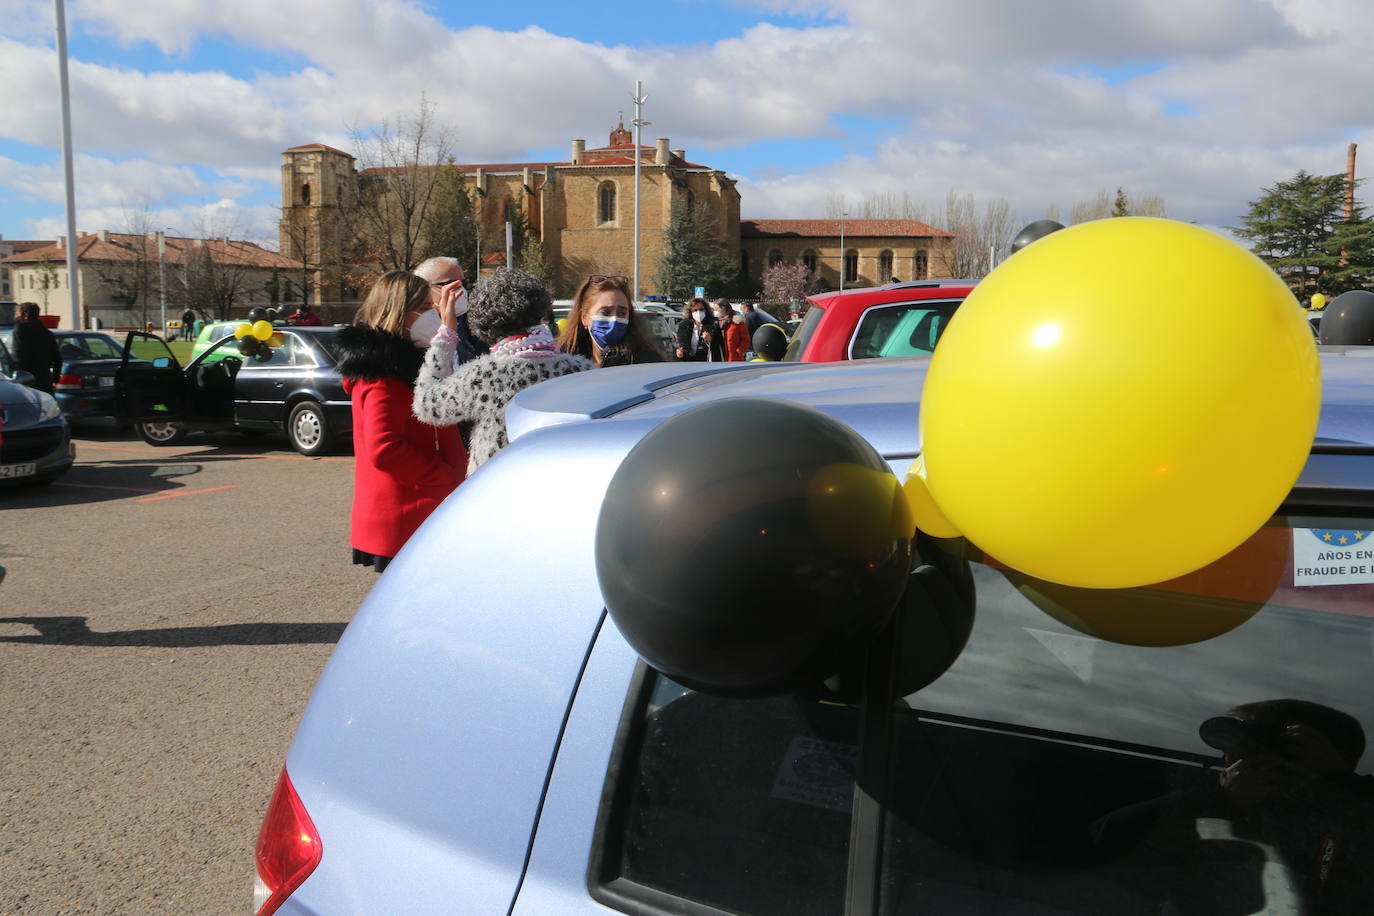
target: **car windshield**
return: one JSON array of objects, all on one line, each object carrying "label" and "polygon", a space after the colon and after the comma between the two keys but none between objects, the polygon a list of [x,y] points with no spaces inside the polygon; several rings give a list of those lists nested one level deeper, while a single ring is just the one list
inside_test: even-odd
[{"label": "car windshield", "polygon": [[812,304],[790,341],[781,361],[798,361],[825,314],[825,309],[818,305]]},{"label": "car windshield", "polygon": [[59,351],[62,359],[100,359],[113,358],[117,359],[122,357],[122,347],[109,336],[92,334],[81,334],[79,335],[62,335],[58,337]]}]

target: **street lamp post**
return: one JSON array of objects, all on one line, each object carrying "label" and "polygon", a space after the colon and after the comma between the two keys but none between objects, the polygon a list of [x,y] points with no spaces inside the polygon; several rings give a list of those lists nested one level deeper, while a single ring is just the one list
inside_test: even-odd
[{"label": "street lamp post", "polygon": [[634,160],[633,225],[633,280],[632,303],[639,301],[641,295],[640,282],[640,195],[642,150],[641,149],[641,128],[652,124],[642,118],[642,106],[648,96],[642,92],[642,82],[637,81],[635,92],[632,98],[635,105],[635,116],[633,120],[635,153]]},{"label": "street lamp post", "polygon": [[167,328],[166,309],[165,266],[165,231],[160,229],[157,233],[158,253],[158,269],[159,295],[161,319],[161,335],[165,337]]},{"label": "street lamp post", "polygon": [[840,261],[841,259],[840,273],[839,292],[844,292],[845,275],[847,271],[847,254],[844,241],[845,237],[844,231],[845,227],[844,222],[847,217],[847,210],[841,213],[840,226]]},{"label": "street lamp post", "polygon": [[64,174],[66,231],[66,257],[67,275],[70,299],[70,322],[73,329],[83,329],[79,292],[80,278],[77,261],[77,239],[75,225],[75,204],[73,158],[65,12],[64,0],[54,0],[57,51],[58,55],[61,120],[62,154]]}]

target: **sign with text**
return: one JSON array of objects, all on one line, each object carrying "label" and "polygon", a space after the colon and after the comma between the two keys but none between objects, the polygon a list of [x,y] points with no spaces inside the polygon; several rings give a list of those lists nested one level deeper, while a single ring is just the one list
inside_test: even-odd
[{"label": "sign with text", "polygon": [[1357,530],[1333,529],[1295,529],[1293,536],[1294,564],[1294,586],[1307,586],[1374,583],[1374,532]]}]

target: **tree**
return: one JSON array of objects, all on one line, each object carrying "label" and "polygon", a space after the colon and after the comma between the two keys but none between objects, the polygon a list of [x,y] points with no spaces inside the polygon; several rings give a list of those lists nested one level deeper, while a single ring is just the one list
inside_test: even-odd
[{"label": "tree", "polygon": [[[1156,194],[1134,195],[1122,187],[1118,187],[1114,196],[1105,189],[1099,189],[1091,200],[1077,202],[1071,209],[1071,223],[1078,223],[1111,217],[1132,216],[1150,216],[1161,217],[1165,216],[1165,207],[1163,198]],[[1057,216],[1047,216],[1047,218],[1057,218]]]},{"label": "tree", "polygon": [[43,314],[47,314],[50,291],[57,288],[59,278],[56,263],[49,255],[45,254],[38,259],[35,267],[41,305]]},{"label": "tree", "polygon": [[1362,287],[1374,277],[1374,223],[1364,215],[1363,206],[1356,200],[1348,219],[1344,211],[1349,188],[1345,174],[1318,176],[1300,170],[1292,179],[1278,182],[1252,203],[1240,226],[1231,231],[1252,243],[1252,250],[1281,275],[1301,300],[1317,290],[1329,294]]},{"label": "tree", "polygon": [[664,242],[663,254],[659,264],[657,279],[660,293],[677,298],[689,298],[696,286],[704,287],[708,297],[734,294],[740,283],[738,266],[715,250],[710,218],[701,205],[690,207],[681,199],[674,203]]},{"label": "tree", "polygon": [[456,257],[464,265],[474,264],[477,256],[477,225],[464,173],[454,162],[453,156],[449,156],[446,164],[439,168],[422,226],[422,251],[419,261],[438,256]]},{"label": "tree", "polygon": [[1116,193],[1111,213],[1112,217],[1124,217],[1130,215],[1130,209],[1127,195],[1121,187],[1117,187]]},{"label": "tree", "polygon": [[763,284],[762,299],[767,304],[778,303],[790,306],[795,301],[804,300],[811,277],[810,272],[803,263],[790,264],[780,261],[769,266],[764,270],[762,280]]},{"label": "tree", "polygon": [[1015,230],[1009,204],[1005,199],[996,199],[986,202],[980,217],[973,195],[961,195],[951,190],[947,193],[946,205],[945,228],[954,235],[950,249],[947,269],[952,277],[980,277],[986,275],[991,269],[1009,250]]},{"label": "tree", "polygon": [[139,327],[145,327],[149,320],[150,307],[159,299],[160,286],[159,273],[158,233],[154,229],[155,222],[149,206],[145,203],[135,210],[124,210],[124,233],[112,236],[109,243],[118,252],[112,258],[85,262],[99,281],[106,286],[112,299],[123,302],[132,308],[137,305]]},{"label": "tree", "polygon": [[451,162],[452,130],[434,119],[434,106],[422,96],[415,114],[365,131],[354,126],[353,141],[359,166],[358,206],[343,208],[344,237],[352,244],[345,261],[353,266],[353,279],[363,281],[388,270],[411,270],[423,260],[426,250],[423,240],[431,206],[441,178],[452,183],[451,171],[447,177],[443,167]]}]

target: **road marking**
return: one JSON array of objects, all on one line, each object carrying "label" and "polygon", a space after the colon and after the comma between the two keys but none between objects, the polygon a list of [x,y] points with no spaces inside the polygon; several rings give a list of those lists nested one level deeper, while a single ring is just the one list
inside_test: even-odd
[{"label": "road marking", "polygon": [[167,453],[157,448],[137,449],[111,446],[91,445],[81,441],[80,445],[83,450],[104,450],[149,455],[161,455],[167,458],[191,458],[198,457],[220,459],[255,459],[259,458],[281,460],[316,461],[355,462],[355,458],[335,456],[324,456],[314,457],[299,455],[237,454],[207,454],[203,451]]},{"label": "road marking", "polygon": [[223,485],[223,486],[194,490],[183,490],[165,493],[160,495],[136,500],[138,502],[142,503],[180,497],[183,496],[200,494],[236,488],[238,485]]}]

